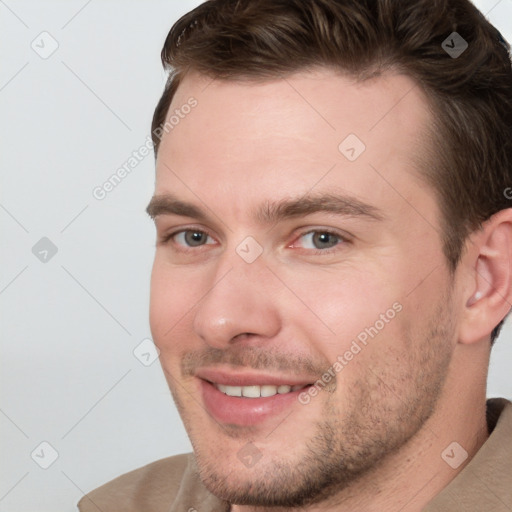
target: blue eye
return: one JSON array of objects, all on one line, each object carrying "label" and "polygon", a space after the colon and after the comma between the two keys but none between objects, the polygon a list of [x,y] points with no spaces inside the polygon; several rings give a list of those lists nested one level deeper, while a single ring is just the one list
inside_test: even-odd
[{"label": "blue eye", "polygon": [[208,239],[213,240],[206,232],[198,230],[192,229],[187,229],[189,230],[184,230],[173,233],[168,236],[165,241],[170,239],[174,239],[178,244],[187,247],[196,247],[206,245],[208,241]]},{"label": "blue eye", "polygon": [[352,244],[352,236],[329,229],[318,228],[303,232],[297,237],[292,245],[287,247],[299,249],[302,254],[309,256],[331,256],[336,253],[347,248],[346,246]]},{"label": "blue eye", "polygon": [[345,241],[344,238],[337,234],[329,231],[321,230],[314,230],[303,234],[299,238],[307,241],[301,245],[303,248],[316,250],[322,252],[326,252],[326,250],[333,248]]}]

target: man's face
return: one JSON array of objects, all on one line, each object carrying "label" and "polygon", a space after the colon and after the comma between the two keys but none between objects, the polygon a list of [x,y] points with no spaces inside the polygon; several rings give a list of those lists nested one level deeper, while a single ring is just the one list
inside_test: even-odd
[{"label": "man's face", "polygon": [[439,211],[432,190],[421,182],[415,157],[419,156],[429,115],[423,95],[408,77],[389,75],[360,83],[324,70],[264,83],[216,81],[190,74],[179,87],[168,114],[172,127],[164,136],[158,153],[154,210],[158,239],[151,286],[151,329],[165,375],[193,445],[201,477],[213,494],[237,504],[297,506],[326,499],[391,456],[420,430],[435,409],[448,368],[456,333],[456,312],[452,308],[451,284],[439,237]]}]

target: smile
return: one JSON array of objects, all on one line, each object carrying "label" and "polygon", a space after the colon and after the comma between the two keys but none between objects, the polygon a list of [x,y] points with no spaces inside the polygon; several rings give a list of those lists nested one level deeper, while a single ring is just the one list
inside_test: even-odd
[{"label": "smile", "polygon": [[239,386],[235,386],[213,383],[218,390],[227,395],[233,397],[258,398],[267,397],[271,397],[277,394],[285,394],[297,391],[307,386],[308,385],[280,385],[278,386],[269,384],[259,385]]},{"label": "smile", "polygon": [[311,386],[316,378],[310,376],[282,375],[260,372],[247,369],[239,370],[223,367],[198,368],[195,375],[204,409],[217,423],[244,426],[253,426],[264,423],[268,420],[276,419],[295,407],[302,407],[298,400],[298,396],[306,388]]}]

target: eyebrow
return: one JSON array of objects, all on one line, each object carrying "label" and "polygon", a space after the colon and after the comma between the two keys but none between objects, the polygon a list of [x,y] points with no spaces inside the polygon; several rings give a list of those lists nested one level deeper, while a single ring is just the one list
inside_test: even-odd
[{"label": "eyebrow", "polygon": [[[320,212],[325,212],[350,217],[362,217],[372,220],[380,221],[384,219],[383,212],[375,206],[365,203],[351,196],[329,193],[317,193],[289,199],[283,199],[276,202],[266,201],[252,212],[254,218],[258,223],[271,225],[279,221],[310,215]],[[181,200],[171,194],[154,195],[146,209],[149,216],[153,219],[160,215],[175,215],[193,218],[203,222],[208,221],[209,217],[207,213],[199,207]]]}]

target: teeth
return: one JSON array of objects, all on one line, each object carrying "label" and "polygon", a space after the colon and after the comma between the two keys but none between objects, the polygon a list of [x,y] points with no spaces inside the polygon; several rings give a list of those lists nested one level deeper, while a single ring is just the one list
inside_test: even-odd
[{"label": "teeth", "polygon": [[252,398],[257,398],[261,396],[260,393],[260,386],[245,386],[241,388],[242,396]]},{"label": "teeth", "polygon": [[217,389],[229,396],[236,397],[258,398],[261,397],[270,397],[279,394],[284,394],[298,390],[303,388],[303,385],[296,385],[292,386],[288,385],[282,385],[278,386],[270,385],[231,386],[220,384],[214,384]]},{"label": "teeth", "polygon": [[264,385],[260,387],[260,396],[263,397],[269,397],[275,395],[277,392],[277,387],[272,385]]},{"label": "teeth", "polygon": [[224,386],[225,388],[224,393],[228,394],[230,396],[238,397],[242,396],[242,387],[238,386]]}]

